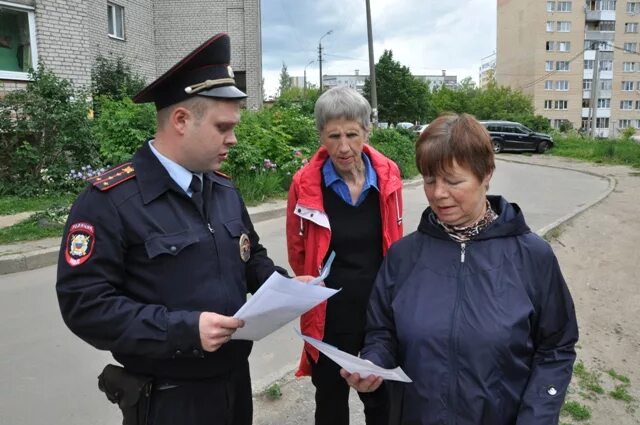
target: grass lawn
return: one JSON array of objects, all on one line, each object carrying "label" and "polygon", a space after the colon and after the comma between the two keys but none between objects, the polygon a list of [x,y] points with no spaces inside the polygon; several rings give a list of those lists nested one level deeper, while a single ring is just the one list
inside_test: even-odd
[{"label": "grass lawn", "polygon": [[54,237],[61,236],[64,226],[63,224],[53,223],[43,226],[39,224],[37,219],[28,219],[9,227],[0,229],[0,244],[6,244],[16,242],[42,239],[50,237]]},{"label": "grass lawn", "polygon": [[54,195],[52,196],[42,196],[35,198],[29,197],[7,196],[0,197],[0,215],[8,215],[28,211],[38,211],[45,210],[53,205],[62,204],[60,205],[70,204],[75,199],[75,195]]},{"label": "grass lawn", "polygon": [[640,168],[640,144],[631,141],[625,140],[594,139],[574,137],[555,137],[555,147],[548,152],[553,155],[567,157],[598,163],[615,164],[633,166],[631,167]]}]

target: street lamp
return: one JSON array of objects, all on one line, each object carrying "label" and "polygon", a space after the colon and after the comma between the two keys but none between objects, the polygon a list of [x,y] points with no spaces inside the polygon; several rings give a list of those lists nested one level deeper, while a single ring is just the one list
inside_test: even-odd
[{"label": "street lamp", "polygon": [[330,35],[333,31],[334,30],[330,30],[320,37],[318,45],[318,49],[319,57],[318,55],[319,67],[319,75],[320,79],[319,86],[320,92],[321,94],[323,89],[322,74],[322,48],[321,41],[325,36]]},{"label": "street lamp", "polygon": [[304,70],[303,85],[303,96],[306,92],[307,82],[306,73],[306,69],[307,67],[315,62],[315,60],[312,60],[304,66]]}]

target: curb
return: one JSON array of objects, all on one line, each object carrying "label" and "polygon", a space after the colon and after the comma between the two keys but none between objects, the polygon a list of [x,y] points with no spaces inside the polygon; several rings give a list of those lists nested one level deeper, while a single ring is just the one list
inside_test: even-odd
[{"label": "curb", "polygon": [[0,275],[32,270],[56,264],[59,253],[59,246],[45,248],[25,253],[8,255],[0,257]]},{"label": "curb", "polygon": [[593,201],[579,207],[562,217],[547,225],[542,228],[535,231],[538,236],[543,237],[552,230],[571,220],[590,208],[601,202],[611,194],[617,185],[617,180],[613,177],[590,171],[579,170],[569,167],[545,164],[537,164],[529,162],[525,160],[520,160],[513,158],[508,158],[510,159],[496,157],[495,159],[501,161],[543,167],[572,171],[594,176],[602,178],[607,180],[609,185],[606,191],[599,197]]}]

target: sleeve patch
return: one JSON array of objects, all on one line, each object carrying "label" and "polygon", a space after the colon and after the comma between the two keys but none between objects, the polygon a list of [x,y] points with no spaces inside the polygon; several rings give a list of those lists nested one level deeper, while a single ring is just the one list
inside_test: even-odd
[{"label": "sleeve patch", "polygon": [[70,226],[66,240],[65,255],[65,260],[72,268],[80,265],[87,261],[91,257],[95,243],[95,235],[94,226],[85,222],[79,222]]}]

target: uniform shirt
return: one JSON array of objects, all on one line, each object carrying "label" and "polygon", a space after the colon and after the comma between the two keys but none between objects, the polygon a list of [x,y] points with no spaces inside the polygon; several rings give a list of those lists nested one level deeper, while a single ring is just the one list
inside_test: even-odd
[{"label": "uniform shirt", "polygon": [[371,164],[370,160],[366,154],[361,153],[365,169],[365,180],[361,194],[355,203],[352,202],[350,191],[345,181],[337,172],[330,158],[325,162],[322,168],[323,177],[326,187],[330,188],[336,193],[347,203],[350,205],[359,206],[365,199],[370,188],[373,188],[379,191],[377,184],[377,175]]},{"label": "uniform shirt", "polygon": [[198,173],[193,173],[160,153],[153,145],[154,140],[150,140],[148,143],[152,152],[167,171],[170,176],[183,191],[190,197],[193,195],[192,191],[189,187],[194,174],[202,181],[202,173]]},{"label": "uniform shirt", "polygon": [[111,351],[116,359],[131,371],[161,377],[181,379],[212,377],[227,373],[239,365],[245,365],[251,348],[251,341],[231,341],[212,353],[202,352],[198,327],[200,313],[206,311],[231,316],[245,303],[247,292],[254,292],[276,268],[259,241],[241,197],[229,179],[214,173],[204,174],[209,222],[205,220],[194,204],[153,153],[146,142],[135,155],[131,163],[116,167],[115,180],[93,183],[98,186],[122,179],[123,171],[129,179],[104,191],[92,185],[81,193],[71,209],[61,247],[56,288],[63,318],[73,332],[97,348]]}]

